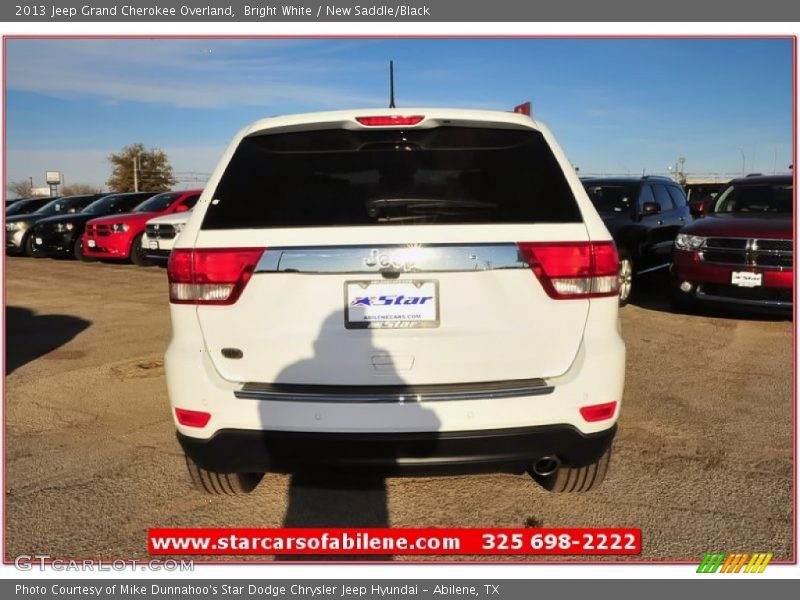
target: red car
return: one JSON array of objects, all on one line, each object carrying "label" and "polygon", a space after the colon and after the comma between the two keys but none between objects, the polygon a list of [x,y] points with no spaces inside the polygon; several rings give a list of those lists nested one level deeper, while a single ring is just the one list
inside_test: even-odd
[{"label": "red car", "polygon": [[158,216],[190,210],[198,200],[202,190],[189,190],[160,193],[150,198],[138,205],[132,212],[94,219],[87,223],[83,236],[83,252],[86,257],[108,259],[129,259],[135,264],[142,266],[151,264],[147,258],[141,244],[147,221]]},{"label": "red car", "polygon": [[672,301],[680,308],[688,308],[699,302],[731,305],[741,307],[776,309],[791,312],[793,293],[793,191],[792,176],[751,176],[730,181],[719,195],[707,216],[683,227],[675,240],[672,271]]}]

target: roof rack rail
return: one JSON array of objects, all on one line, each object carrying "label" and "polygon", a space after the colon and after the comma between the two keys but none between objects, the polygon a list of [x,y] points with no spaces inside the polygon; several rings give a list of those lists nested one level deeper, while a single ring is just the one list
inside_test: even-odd
[{"label": "roof rack rail", "polygon": [[748,177],[755,177],[764,176],[764,174],[763,173],[755,172],[753,173],[749,173],[745,176]]},{"label": "roof rack rail", "polygon": [[641,178],[644,179],[656,179],[661,180],[674,181],[671,177],[660,175],[645,175]]}]

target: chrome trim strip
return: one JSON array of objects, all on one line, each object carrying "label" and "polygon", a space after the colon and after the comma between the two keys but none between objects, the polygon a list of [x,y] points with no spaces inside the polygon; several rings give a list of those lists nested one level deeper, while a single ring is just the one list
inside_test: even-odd
[{"label": "chrome trim strip", "polygon": [[659,265],[642,270],[636,272],[637,275],[641,275],[660,270],[671,267],[671,263],[665,263],[660,265]]},{"label": "chrome trim strip", "polygon": [[255,273],[294,273],[349,274],[407,273],[486,271],[500,269],[530,269],[529,264],[521,256],[515,243],[484,244],[378,245],[319,247],[303,247],[267,248],[256,266]]},{"label": "chrome trim strip", "polygon": [[[477,400],[546,395],[552,393],[555,388],[540,379],[529,380],[456,385],[399,386],[365,386],[363,391],[358,390],[359,386],[340,386],[276,385],[256,383],[247,383],[239,390],[234,391],[235,398],[274,401],[333,403],[414,403],[434,401]],[[314,392],[312,388],[321,388]]]}]

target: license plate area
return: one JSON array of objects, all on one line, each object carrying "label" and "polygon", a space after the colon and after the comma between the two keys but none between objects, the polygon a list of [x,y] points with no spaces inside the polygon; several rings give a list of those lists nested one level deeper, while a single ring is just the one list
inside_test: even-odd
[{"label": "license plate area", "polygon": [[159,248],[159,242],[155,240],[151,240],[150,242],[149,240],[149,249],[154,250],[158,250]]},{"label": "license plate area", "polygon": [[758,287],[762,286],[762,273],[744,272],[732,272],[731,277],[731,284],[736,286],[748,288]]},{"label": "license plate area", "polygon": [[88,247],[93,248],[97,245],[96,244],[95,240],[89,239],[87,242]]},{"label": "license plate area", "polygon": [[429,328],[438,327],[440,322],[438,280],[364,280],[362,281],[346,281],[344,287],[345,315],[345,328],[350,329],[395,328]]}]

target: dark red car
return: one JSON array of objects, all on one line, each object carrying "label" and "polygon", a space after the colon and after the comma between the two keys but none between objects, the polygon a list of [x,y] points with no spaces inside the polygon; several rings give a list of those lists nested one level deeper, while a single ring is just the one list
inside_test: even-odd
[{"label": "dark red car", "polygon": [[83,236],[83,252],[86,257],[108,259],[129,259],[135,264],[142,266],[151,264],[141,243],[147,221],[158,216],[190,210],[198,200],[202,190],[189,190],[160,193],[137,205],[133,212],[93,219],[87,223]]},{"label": "dark red car", "polygon": [[776,309],[791,311],[793,294],[793,185],[791,175],[746,177],[730,181],[718,196],[707,216],[683,227],[675,240],[672,271],[672,298],[675,305],[685,308],[700,302],[723,304],[743,307]]}]

